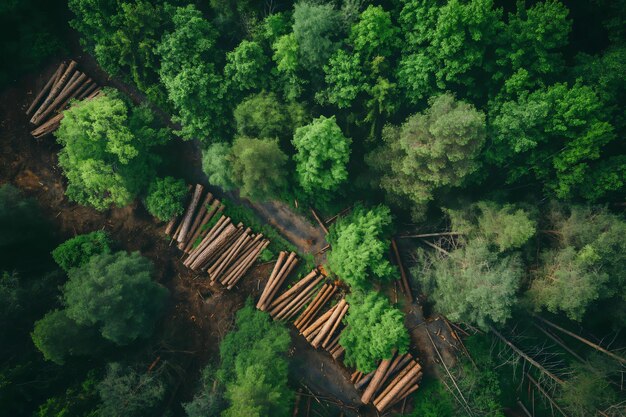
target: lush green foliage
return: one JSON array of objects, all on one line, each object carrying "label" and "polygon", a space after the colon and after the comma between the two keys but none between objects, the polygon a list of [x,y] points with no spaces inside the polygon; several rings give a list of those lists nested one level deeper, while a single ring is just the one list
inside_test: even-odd
[{"label": "lush green foliage", "polygon": [[402,126],[387,126],[383,132],[384,146],[370,154],[369,164],[380,173],[379,185],[389,196],[392,201],[405,204],[410,203],[412,207],[412,213],[419,218],[426,204],[434,198],[433,193],[439,188],[447,186],[457,187],[462,185],[467,176],[477,171],[481,165],[477,157],[485,141],[485,116],[469,104],[456,101],[452,95],[445,94],[431,100],[430,106],[424,113],[411,116]]},{"label": "lush green foliage", "polygon": [[250,300],[237,314],[236,329],[227,334],[220,345],[221,366],[217,376],[225,385],[225,396],[231,405],[221,414],[226,417],[262,416],[269,415],[287,415],[292,406],[293,392],[287,387],[287,361],[285,355],[290,343],[289,333],[282,325],[270,321],[269,314],[256,310]]},{"label": "lush green foliage", "polygon": [[40,320],[36,322],[32,335],[34,345],[42,352],[45,359],[61,365],[65,363],[66,359],[71,356],[75,356],[92,355],[97,352],[99,346],[102,342],[96,329],[78,324],[67,316],[66,311],[62,310],[55,310],[50,312]]},{"label": "lush green foliage", "polygon": [[293,102],[286,104],[279,99],[274,92],[262,92],[248,97],[238,104],[234,111],[234,116],[239,134],[252,137],[267,138],[291,138],[295,129],[304,124],[307,118],[307,114],[303,106],[297,103]]},{"label": "lush green foliage", "polygon": [[187,194],[187,187],[184,180],[171,177],[158,178],[150,185],[145,201],[146,208],[150,214],[163,221],[167,221],[174,217],[183,213],[184,209],[183,203],[184,199]]},{"label": "lush green foliage", "polygon": [[166,390],[164,385],[157,375],[125,367],[119,363],[110,363],[106,375],[97,387],[102,403],[98,408],[98,415],[117,417],[123,417],[128,416],[135,417],[152,415],[152,413],[165,397]]},{"label": "lush green foliage", "polygon": [[154,116],[148,108],[130,106],[113,91],[109,91],[104,95],[92,100],[84,101],[67,110],[59,128],[55,133],[58,141],[63,147],[59,154],[59,163],[68,181],[66,194],[71,200],[103,210],[113,205],[124,206],[131,202],[133,198],[146,188],[155,171],[155,167],[159,160],[151,149],[156,145],[163,144],[168,138],[167,130],[156,127]]},{"label": "lush green foliage", "polygon": [[288,158],[281,149],[277,140],[252,138],[240,136],[235,139],[232,148],[231,170],[233,177],[233,181],[239,188],[242,196],[257,200],[262,200],[277,196],[286,186],[286,181],[283,172]]},{"label": "lush green foliage", "polygon": [[331,271],[355,289],[368,287],[372,276],[382,281],[394,278],[395,269],[387,259],[390,243],[385,238],[392,220],[390,210],[384,206],[378,206],[368,210],[361,206],[356,206],[350,215],[340,219],[332,225],[327,238],[332,247],[332,251],[327,256],[327,265]]},{"label": "lush green foliage", "polygon": [[231,149],[228,143],[221,142],[220,142],[209,145],[202,153],[202,168],[207,177],[210,184],[217,186],[226,191],[233,189],[236,185],[233,183],[230,162]]},{"label": "lush green foliage", "polygon": [[188,139],[216,139],[215,134],[223,125],[223,101],[225,90],[222,77],[217,71],[213,62],[215,45],[217,34],[212,26],[193,5],[177,8],[172,18],[174,27],[173,31],[164,35],[158,47],[158,53],[161,59],[160,78],[167,92],[168,98],[178,113],[172,120],[182,123],[181,137]]},{"label": "lush green foliage", "polygon": [[110,252],[110,241],[105,231],[100,230],[85,234],[79,235],[64,242],[52,251],[52,255],[55,261],[63,270],[67,272],[72,268],[79,267],[85,265],[92,256]]},{"label": "lush green foliage", "polygon": [[387,298],[375,292],[369,292],[365,295],[358,293],[352,294],[347,300],[350,305],[345,321],[347,326],[341,335],[339,343],[345,348],[345,364],[365,373],[375,370],[381,359],[390,359],[395,349],[401,354],[405,353],[409,345],[409,335],[404,323],[404,316],[401,311],[391,306]]},{"label": "lush green foliage", "polygon": [[244,40],[232,51],[226,55],[227,64],[224,68],[224,75],[231,88],[240,91],[252,90],[262,88],[267,82],[268,68],[269,60],[261,46],[257,42]]},{"label": "lush green foliage", "polygon": [[[537,308],[545,308],[552,312],[564,312],[570,319],[581,320],[588,309],[594,302],[615,297],[623,304],[626,293],[626,278],[624,266],[626,262],[626,243],[623,238],[626,231],[626,221],[621,217],[610,213],[605,209],[596,209],[587,207],[573,206],[566,208],[555,206],[550,211],[550,226],[551,234],[556,241],[555,245],[542,253],[541,258],[542,262],[531,288],[529,294]],[[610,312],[609,316],[620,317],[616,312]]]},{"label": "lush green foliage", "polygon": [[67,316],[80,324],[97,326],[101,330],[103,337],[119,345],[128,344],[139,338],[145,338],[151,334],[155,323],[164,307],[168,291],[152,280],[152,262],[135,252],[131,254],[121,251],[116,253],[96,255],[84,266],[72,269],[68,273],[69,279],[64,288],[64,301],[67,307]]},{"label": "lush green foliage", "polygon": [[297,165],[296,170],[298,177],[299,183],[306,193],[317,198],[329,198],[348,177],[347,164],[349,159],[351,139],[345,137],[334,119],[321,116],[305,126],[298,128],[294,135],[293,144],[296,149],[294,159]]},{"label": "lush green foliage", "polygon": [[185,412],[188,417],[218,417],[220,413],[225,407],[224,401],[222,395],[224,394],[215,388],[216,377],[214,368],[209,365],[202,370],[200,379],[199,388],[196,394],[191,402],[182,404]]}]

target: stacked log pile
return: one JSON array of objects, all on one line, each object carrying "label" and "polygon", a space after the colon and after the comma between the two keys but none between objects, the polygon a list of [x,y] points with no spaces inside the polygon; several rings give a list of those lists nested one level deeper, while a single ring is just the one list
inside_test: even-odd
[{"label": "stacked log pile", "polygon": [[77,70],[77,63],[72,60],[67,64],[63,62],[37,95],[25,113],[32,116],[30,122],[37,127],[30,133],[36,138],[42,137],[54,131],[58,128],[63,117],[62,111],[67,107],[72,99],[80,100],[93,98],[100,94],[100,87],[84,73]]},{"label": "stacked log pile", "polygon": [[[317,348],[321,347],[329,352],[336,361],[345,353],[345,349],[339,344],[339,340],[344,327],[342,321],[348,310],[349,306],[343,297],[340,301],[308,325],[304,325],[300,324],[300,332],[313,347]],[[333,291],[327,289],[325,291]],[[318,295],[322,293],[322,289]]]},{"label": "stacked log pile", "polygon": [[[269,239],[264,239],[262,234],[255,234],[241,223],[234,225],[229,217],[220,215],[224,207],[218,199],[213,199],[213,195],[209,191],[203,196],[204,186],[197,184],[184,214],[171,220],[168,224],[165,231],[177,244],[178,248],[184,252],[184,265],[195,271],[207,271],[212,283],[219,282],[231,290],[252,266],[269,243]],[[214,218],[218,219],[212,227],[207,226]]]},{"label": "stacked log pile", "polygon": [[417,358],[415,358],[409,353],[401,355],[394,354],[389,360],[382,360],[376,370],[366,375],[356,372],[352,375],[352,380],[355,384],[356,390],[364,390],[361,399],[363,403],[372,403],[380,413],[385,412],[417,390],[422,376],[422,371]]}]

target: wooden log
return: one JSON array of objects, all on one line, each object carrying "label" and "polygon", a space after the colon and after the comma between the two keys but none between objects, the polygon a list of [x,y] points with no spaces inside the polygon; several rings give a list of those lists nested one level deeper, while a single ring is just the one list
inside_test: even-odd
[{"label": "wooden log", "polygon": [[208,232],[208,230],[203,230],[206,225],[213,217],[215,215],[219,214],[218,210],[218,206],[221,204],[219,200],[213,200],[213,202],[209,208],[205,212],[200,223],[189,240],[187,244],[184,249],[184,253],[190,254],[193,248],[195,243],[199,237]]},{"label": "wooden log", "polygon": [[182,244],[183,249],[186,242],[187,235],[191,226],[194,214],[198,205],[204,188],[201,184],[197,184],[195,188],[193,197],[182,220],[182,227],[178,236],[177,239],[180,248]]},{"label": "wooden log", "polygon": [[312,296],[316,286],[325,278],[323,276],[319,276],[303,290],[299,294],[295,295],[292,299],[286,299],[280,304],[270,311],[270,315],[276,315],[275,319],[280,319],[284,317],[288,314],[292,312],[293,308],[300,304],[301,308]]},{"label": "wooden log", "polygon": [[246,273],[259,256],[262,251],[267,248],[270,242],[269,240],[265,240],[258,250],[251,256],[251,260],[242,269],[230,282],[227,288],[232,289],[237,283]]},{"label": "wooden log", "polygon": [[71,100],[77,98],[79,94],[80,94],[88,89],[87,88],[91,85],[92,79],[88,78],[80,84],[58,107],[58,111],[62,111],[67,107]]},{"label": "wooden log", "polygon": [[315,338],[320,331],[321,330],[321,326],[320,326],[313,331],[307,336],[305,338],[309,343]]},{"label": "wooden log", "polygon": [[33,112],[36,106],[40,103],[46,93],[47,93],[51,90],[55,82],[60,76],[61,72],[64,71],[66,63],[62,62],[47,82],[42,89],[37,95],[27,110],[25,114],[29,115]]},{"label": "wooden log", "polygon": [[317,329],[321,329],[324,323],[328,320],[335,310],[338,304],[336,304],[336,305],[332,307],[315,321],[315,322],[301,332],[301,334],[305,337],[306,337],[311,334],[311,333]]},{"label": "wooden log", "polygon": [[31,135],[37,138],[41,137],[54,131],[58,128],[60,123],[64,116],[61,112],[60,114],[56,115],[37,128],[31,131]]},{"label": "wooden log", "polygon": [[326,226],[322,221],[315,210],[316,209],[311,208],[311,212],[316,220],[324,231],[327,236],[329,232]]},{"label": "wooden log", "polygon": [[369,385],[368,385],[361,398],[362,402],[366,404],[370,402],[371,399],[374,394],[387,370],[391,364],[392,358],[388,359],[383,359],[380,363]]},{"label": "wooden log", "polygon": [[[174,216],[168,223],[165,230],[165,234],[170,235],[174,229],[174,228],[178,223],[179,218],[180,220],[180,216]],[[191,190],[192,186],[190,183],[187,187],[187,192],[188,194]]]},{"label": "wooden log", "polygon": [[347,312],[350,306],[346,303],[343,308],[336,320],[333,326],[322,343],[322,348],[326,348],[330,341],[332,336],[340,325],[343,318]]},{"label": "wooden log", "polygon": [[188,232],[188,242],[182,247],[179,246],[179,249],[183,250],[183,252],[187,252],[187,248],[192,246],[197,235],[198,230],[202,225],[204,220],[204,216],[207,210],[207,206],[211,200],[213,196],[211,192],[207,192],[206,196],[200,206],[193,222]]},{"label": "wooden log", "polygon": [[345,349],[341,346],[339,346],[339,348],[333,352],[332,351],[331,355],[333,358],[333,359],[337,360],[345,353]]},{"label": "wooden log", "polygon": [[401,278],[403,291],[406,295],[412,299],[412,295],[406,272],[404,269],[402,262],[397,245],[395,239],[391,238],[391,246],[393,250],[397,264],[401,274]]},{"label": "wooden log", "polygon": [[379,410],[384,410],[398,395],[402,390],[421,370],[420,365],[416,363],[403,378],[398,381],[390,392],[374,406]]},{"label": "wooden log", "polygon": [[314,290],[316,285],[324,279],[326,279],[322,276],[312,275],[317,278],[312,282],[310,281],[309,273],[306,278],[300,281],[295,285],[297,285],[306,280],[303,285],[307,286],[303,289],[300,285],[297,292],[289,292],[288,297],[283,297],[287,292],[277,299],[281,298],[279,303],[273,302],[270,307],[269,311],[271,315],[277,314],[287,308],[293,307],[294,304],[298,303],[301,299],[307,295],[313,295],[309,294]]},{"label": "wooden log", "polygon": [[563,333],[564,333],[589,346],[595,349],[616,360],[621,363],[626,363],[626,358],[621,357],[586,339],[553,323],[537,315],[534,316],[540,320],[544,323]]},{"label": "wooden log", "polygon": [[304,306],[310,299],[310,297],[306,298],[303,298],[295,307],[291,309],[291,311],[286,314],[285,315],[283,320],[288,321],[294,318],[297,314]]},{"label": "wooden log", "polygon": [[360,374],[362,377],[362,372],[358,371],[353,372],[351,375],[350,381],[354,384],[356,382]]},{"label": "wooden log", "polygon": [[289,274],[294,268],[298,261],[297,257],[295,252],[291,252],[285,263],[281,268],[276,278],[272,283],[270,287],[268,295],[263,305],[263,311],[268,308],[274,298],[282,285]]},{"label": "wooden log", "polygon": [[421,368],[416,360],[414,360],[409,354],[409,360],[405,367],[401,368],[396,376],[391,379],[383,391],[375,396],[373,403],[376,404],[389,394],[396,384],[400,381],[416,366]]},{"label": "wooden log", "polygon": [[100,87],[96,87],[96,89],[88,95],[86,96],[84,100],[87,100],[94,99],[102,95],[103,95],[103,93]]},{"label": "wooden log", "polygon": [[274,300],[272,302],[270,305],[270,308],[274,308],[280,304],[285,300],[289,299],[300,291],[300,289],[306,285],[318,274],[317,269],[313,269],[313,270],[297,283]]},{"label": "wooden log", "polygon": [[226,285],[228,276],[230,277],[240,269],[251,254],[263,243],[262,239],[263,235],[261,234],[256,234],[252,240],[245,244],[243,248],[238,255],[237,260],[233,261],[224,273],[222,279],[219,281],[225,285]]},{"label": "wooden log", "polygon": [[288,252],[282,251],[279,254],[277,261],[274,265],[273,269],[264,288],[260,298],[256,305],[256,308],[264,311],[264,304],[269,294],[272,282],[275,280],[276,276],[282,268],[285,258]]},{"label": "wooden log", "polygon": [[77,100],[82,100],[91,95],[97,88],[98,90],[98,86],[94,81],[84,92],[80,93],[77,97]]},{"label": "wooden log", "polygon": [[220,275],[232,262],[237,256],[245,245],[251,238],[250,233],[251,228],[247,228],[238,238],[234,245],[233,244],[232,249],[226,252],[224,257],[209,268],[208,273],[212,280],[216,280]]},{"label": "wooden log", "polygon": [[376,371],[372,371],[364,376],[360,381],[355,384],[355,389],[359,390],[359,391],[366,386],[374,375]]},{"label": "wooden log", "polygon": [[303,320],[316,306],[330,288],[332,286],[329,284],[324,284],[313,299],[309,305],[305,310],[298,318],[294,323],[295,328],[299,328],[299,325]]},{"label": "wooden log", "polygon": [[312,346],[317,349],[324,340],[328,334],[328,333],[333,327],[337,319],[343,310],[346,304],[346,300],[342,298],[335,309],[335,310],[331,316],[326,322],[322,328],[320,332],[313,341]]},{"label": "wooden log", "polygon": [[227,217],[222,215],[218,220],[214,226],[209,230],[200,243],[197,247],[191,250],[188,257],[183,263],[185,266],[189,266],[214,238],[221,233],[224,228],[229,224],[231,220]]},{"label": "wooden log", "polygon": [[231,234],[221,243],[215,247],[215,248],[205,260],[200,268],[201,270],[205,271],[209,268],[214,264],[218,262],[224,254],[224,253],[229,251],[244,231],[243,226],[240,222],[235,228],[235,232]]},{"label": "wooden log", "polygon": [[71,76],[64,86],[63,87],[55,99],[56,100],[59,96],[64,95],[67,91],[69,86],[71,86],[78,78],[82,73],[81,72],[77,70],[78,71],[73,72]]},{"label": "wooden log", "polygon": [[414,385],[407,385],[407,386],[403,392],[399,394],[397,398],[390,403],[383,411],[382,409],[383,412],[390,409],[403,400],[418,389],[420,385],[416,384],[412,384]]},{"label": "wooden log", "polygon": [[308,312],[303,313],[303,317],[298,326],[298,330],[300,330],[307,327],[310,323],[313,318],[319,311],[328,301],[333,296],[337,289],[337,287],[333,285],[330,285],[320,299],[313,305],[307,308]]},{"label": "wooden log", "polygon": [[36,124],[44,120],[52,113],[58,110],[60,110],[59,105],[67,99],[71,93],[73,93],[86,78],[85,74],[76,72],[80,74],[77,78],[67,84],[66,88],[62,90],[49,106],[42,112],[36,120]]},{"label": "wooden log", "polygon": [[198,270],[203,266],[205,262],[217,248],[227,240],[230,236],[236,232],[236,227],[229,223],[224,229],[222,233],[218,236],[209,244],[205,248],[190,265],[190,269],[194,270]]},{"label": "wooden log", "polygon": [[342,331],[333,338],[326,348],[326,350],[330,351],[334,349],[337,345],[339,342],[341,335],[344,332]]}]

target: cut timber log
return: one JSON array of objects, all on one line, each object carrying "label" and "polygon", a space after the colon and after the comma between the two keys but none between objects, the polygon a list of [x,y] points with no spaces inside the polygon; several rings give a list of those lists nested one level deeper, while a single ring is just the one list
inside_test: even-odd
[{"label": "cut timber log", "polygon": [[373,371],[363,376],[363,377],[360,381],[355,384],[355,389],[359,390],[359,391],[365,387],[369,382],[371,380],[375,373],[375,371]]},{"label": "cut timber log", "polygon": [[295,295],[299,292],[301,288],[308,284],[317,274],[317,269],[313,269],[309,274],[302,279],[296,284],[278,297],[270,304],[270,308],[274,308],[280,304],[284,301],[289,299]]},{"label": "cut timber log", "polygon": [[189,240],[183,251],[189,255],[193,248],[195,243],[200,236],[202,236],[208,232],[208,230],[202,230],[206,225],[214,216],[219,214],[222,211],[217,209],[219,205],[222,210],[223,208],[219,200],[213,200],[211,206],[207,209],[205,209],[205,212],[199,225],[194,232],[192,236]]},{"label": "cut timber log", "polygon": [[98,85],[94,82],[86,88],[86,90],[78,95],[77,98],[78,100],[82,100],[89,96],[97,89],[98,89]]},{"label": "cut timber log", "polygon": [[179,243],[178,248],[184,252],[187,246],[193,245],[193,236],[195,236],[195,233],[200,226],[204,218],[204,214],[206,213],[208,204],[212,198],[212,193],[207,192],[204,199],[200,205],[196,214],[195,214],[193,222],[187,231],[186,242]]},{"label": "cut timber log", "polygon": [[283,318],[287,315],[293,312],[293,309],[299,305],[300,309],[312,296],[316,286],[325,278],[322,276],[318,276],[314,281],[310,283],[307,287],[298,294],[289,299],[286,299],[280,304],[275,307],[269,313],[274,316],[277,321]]},{"label": "cut timber log", "polygon": [[373,402],[375,404],[379,403],[380,401],[388,395],[398,382],[402,380],[410,371],[414,367],[416,366],[421,369],[420,365],[409,355],[409,360],[405,367],[401,368],[399,372],[387,385],[383,391],[376,396]]},{"label": "cut timber log", "polygon": [[391,245],[395,256],[396,262],[399,268],[401,274],[401,278],[403,291],[406,295],[412,299],[412,295],[406,272],[405,272],[399,252],[395,239],[391,238]]},{"label": "cut timber log", "polygon": [[341,299],[330,318],[326,322],[316,337],[311,343],[314,348],[318,348],[325,339],[331,329],[334,325],[337,319],[342,312],[344,307],[347,305],[345,299]]},{"label": "cut timber log", "polygon": [[57,111],[62,111],[67,107],[71,100],[78,97],[78,95],[85,91],[89,86],[91,83],[91,79],[87,78],[86,80],[81,83],[75,88],[59,106]]},{"label": "cut timber log", "polygon": [[320,298],[316,301],[309,305],[297,322],[297,327],[300,331],[308,326],[313,318],[319,311],[328,301],[336,291],[337,287],[333,285],[329,285],[326,289],[324,293],[320,293]]},{"label": "cut timber log", "polygon": [[56,81],[64,69],[66,64],[63,61],[59,66],[54,73],[34,99],[29,107],[26,112],[27,115],[29,115],[35,110],[36,106],[40,103],[44,96],[46,94],[50,91]]},{"label": "cut timber log", "polygon": [[262,251],[270,244],[269,240],[265,240],[254,253],[250,256],[250,260],[246,262],[245,266],[241,268],[241,269],[229,282],[227,287],[230,291],[237,283],[247,272],[259,256]]},{"label": "cut timber log", "polygon": [[187,235],[191,226],[195,211],[198,205],[204,188],[201,184],[197,184],[195,188],[194,194],[191,202],[187,209],[182,221],[182,227],[178,236],[177,240],[179,244],[179,248],[184,248],[186,241]]},{"label": "cut timber log", "polygon": [[311,302],[300,316],[296,320],[294,323],[294,326],[299,329],[299,325],[303,320],[316,306],[323,297],[325,293],[332,285],[325,283],[317,293]]},{"label": "cut timber log", "polygon": [[39,138],[53,132],[58,128],[60,123],[64,116],[62,112],[47,121],[31,132],[31,135],[36,138]]},{"label": "cut timber log", "polygon": [[223,230],[226,226],[230,224],[231,220],[230,218],[222,215],[205,236],[197,247],[192,250],[187,258],[183,263],[185,266],[190,267],[191,263],[195,261],[200,254],[215,238],[221,234]]},{"label": "cut timber log", "polygon": [[420,385],[417,384],[413,385],[407,385],[407,386],[403,392],[399,394],[397,398],[392,401],[383,411],[386,411],[393,407],[401,401],[403,400],[418,389]]},{"label": "cut timber log", "polygon": [[335,310],[338,304],[332,307],[315,321],[315,322],[301,332],[301,333],[305,338],[309,336],[316,330],[320,329],[323,325],[331,316]]},{"label": "cut timber log", "polygon": [[265,311],[270,306],[272,301],[276,295],[282,285],[289,274],[294,268],[298,261],[297,257],[295,252],[291,252],[281,269],[278,273],[277,276],[270,285],[266,299],[262,306],[262,310]]},{"label": "cut timber log", "polygon": [[327,236],[329,232],[326,226],[318,215],[315,209],[311,208],[311,212],[316,220],[324,231]]},{"label": "cut timber log", "polygon": [[230,236],[236,232],[236,227],[229,223],[224,229],[222,233],[218,236],[209,244],[206,247],[189,266],[191,270],[197,270],[202,268],[205,263],[211,256],[222,244],[228,240]]},{"label": "cut timber log", "polygon": [[388,359],[383,359],[380,363],[371,381],[364,392],[361,398],[362,402],[366,404],[370,402],[374,394],[378,388],[392,361],[392,358]]},{"label": "cut timber log", "polygon": [[52,88],[51,92],[30,120],[32,124],[38,125],[41,120],[41,116],[44,111],[50,106],[57,96],[61,91],[66,82],[71,76],[73,74],[77,64],[76,62],[72,60],[56,84]]},{"label": "cut timber log", "polygon": [[246,261],[253,252],[258,249],[258,247],[265,242],[261,240],[263,236],[262,234],[256,234],[254,238],[248,241],[243,247],[237,255],[237,259],[232,262],[223,274],[223,275],[220,281],[223,285],[227,285],[228,282],[233,275],[236,275],[239,270],[244,266]]},{"label": "cut timber log", "polygon": [[277,275],[281,269],[287,256],[287,252],[281,251],[266,284],[259,300],[256,305],[256,308],[264,311],[264,305],[270,292],[270,290]]},{"label": "cut timber log", "polygon": [[377,403],[375,403],[375,407],[380,411],[384,410],[387,406],[391,404],[394,399],[398,397],[401,392],[405,387],[408,384],[418,375],[421,370],[420,364],[415,363],[414,365],[402,379],[398,380],[392,390],[383,398]]},{"label": "cut timber log", "polygon": [[341,323],[342,320],[349,308],[349,305],[346,303],[334,323],[333,326],[322,343],[322,347],[325,348],[327,347],[331,340],[332,335],[333,335]]},{"label": "cut timber log", "polygon": [[345,349],[341,346],[338,346],[338,348],[332,352],[330,352],[333,359],[337,360],[345,353]]},{"label": "cut timber log", "polygon": [[247,228],[239,237],[235,243],[229,251],[225,252],[225,256],[224,256],[209,268],[208,273],[212,281],[217,280],[221,274],[230,265],[245,246],[249,242],[251,238],[250,233],[251,229]]}]

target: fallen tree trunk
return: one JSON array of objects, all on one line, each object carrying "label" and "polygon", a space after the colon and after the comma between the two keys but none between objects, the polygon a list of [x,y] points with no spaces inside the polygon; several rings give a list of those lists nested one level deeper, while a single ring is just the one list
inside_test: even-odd
[{"label": "fallen tree trunk", "polygon": [[328,301],[336,291],[337,287],[331,284],[327,288],[317,301],[308,306],[299,319],[296,321],[298,330],[302,330],[308,326],[313,318],[319,311]]},{"label": "fallen tree trunk", "polygon": [[342,311],[340,312],[338,316],[335,320],[333,325],[325,338],[322,343],[322,348],[326,348],[329,343],[330,343],[332,335],[334,334],[341,323],[342,320],[349,308],[349,305],[346,303],[343,307]]},{"label": "fallen tree trunk", "polygon": [[220,206],[221,202],[217,199],[212,202],[210,208],[206,209],[201,221],[199,225],[194,232],[184,249],[184,252],[188,254],[191,252],[195,243],[199,237],[208,232],[208,230],[203,230],[207,223],[216,215],[220,214],[221,210],[217,210],[219,206],[222,210],[223,206],[221,208]]},{"label": "fallen tree trunk", "polygon": [[310,335],[316,330],[320,329],[324,323],[328,320],[335,310],[338,304],[332,307],[315,321],[315,322],[301,332],[301,333],[305,338]]},{"label": "fallen tree trunk", "polygon": [[201,269],[202,267],[215,250],[217,250],[230,236],[236,232],[236,227],[231,224],[227,224],[229,225],[223,229],[225,230],[218,236],[208,245],[206,247],[190,265],[190,269],[195,270]]},{"label": "fallen tree trunk", "polygon": [[212,281],[217,280],[222,272],[224,272],[227,267],[231,265],[235,258],[252,238],[250,237],[250,233],[251,229],[247,228],[238,238],[237,240],[230,250],[226,252],[224,257],[216,262],[209,268],[208,273]]},{"label": "fallen tree trunk", "polygon": [[309,283],[317,274],[317,269],[313,269],[311,272],[302,279],[295,285],[282,294],[271,303],[269,307],[274,308],[276,307],[284,301],[291,298],[298,293],[300,289]]},{"label": "fallen tree trunk", "polygon": [[318,348],[323,341],[326,337],[331,328],[334,326],[335,322],[339,316],[341,314],[346,303],[345,299],[341,299],[330,318],[326,322],[316,337],[311,344],[314,348]]},{"label": "fallen tree trunk", "polygon": [[187,209],[182,221],[182,227],[178,236],[177,240],[179,244],[179,248],[185,245],[186,241],[187,234],[189,231],[193,218],[196,208],[199,203],[204,188],[201,184],[197,184],[195,188],[194,194],[191,202]]},{"label": "fallen tree trunk", "polygon": [[291,252],[289,256],[282,267],[274,281],[270,285],[266,299],[262,306],[262,310],[265,311],[269,306],[287,277],[296,265],[298,261],[297,257],[295,252]]},{"label": "fallen tree trunk", "polygon": [[30,115],[38,104],[43,98],[43,96],[49,92],[60,75],[65,68],[65,64],[66,63],[62,62],[47,82],[42,89],[37,95],[29,107],[26,112],[27,115]]},{"label": "fallen tree trunk", "polygon": [[398,374],[389,382],[383,391],[374,398],[373,403],[376,404],[386,397],[396,385],[400,381],[417,365],[419,366],[417,362],[411,356],[410,359],[406,366],[400,370]]},{"label": "fallen tree trunk", "polygon": [[[70,89],[66,90],[65,93],[61,94],[65,85],[67,80],[71,78],[70,74],[74,73],[74,69],[77,65],[75,61],[72,61],[63,75],[53,89],[48,97],[35,114],[31,120],[32,123],[37,124],[45,120],[45,119],[67,95]],[[76,84],[72,83],[71,87],[74,88]]]},{"label": "fallen tree trunk", "polygon": [[184,251],[188,245],[193,244],[193,237],[195,233],[204,219],[204,215],[207,210],[207,205],[211,200],[213,196],[211,192],[207,192],[206,196],[200,205],[196,214],[194,220],[187,233],[188,241],[185,243],[179,243],[178,248]]},{"label": "fallen tree trunk", "polygon": [[401,279],[402,283],[403,291],[406,295],[412,299],[412,294],[410,286],[408,280],[407,275],[404,269],[395,239],[391,238],[391,246],[395,255],[396,262],[399,268],[401,275]]},{"label": "fallen tree trunk", "polygon": [[369,403],[376,390],[381,382],[384,375],[391,364],[393,356],[389,359],[383,359],[380,363],[370,383],[367,387],[361,398],[362,402],[366,404]]},{"label": "fallen tree trunk", "polygon": [[264,304],[268,296],[269,296],[270,290],[276,277],[280,271],[284,263],[287,252],[281,251],[266,284],[259,300],[256,305],[256,308],[264,311]]},{"label": "fallen tree trunk", "polygon": [[403,378],[396,383],[392,390],[375,405],[376,409],[380,411],[384,410],[399,394],[403,389],[413,378],[417,376],[421,369],[420,365],[415,362],[415,364]]},{"label": "fallen tree trunk", "polygon": [[299,304],[302,306],[310,299],[315,288],[324,278],[323,276],[318,276],[313,282],[298,294],[289,299],[284,300],[282,303],[270,311],[270,315],[276,315],[276,319],[280,319],[291,312],[293,308]]},{"label": "fallen tree trunk", "polygon": [[316,209],[311,208],[311,212],[316,220],[324,231],[327,236],[329,232],[326,226],[322,221],[315,210]]},{"label": "fallen tree trunk", "polygon": [[246,273],[252,265],[256,260],[260,254],[269,244],[269,240],[265,240],[265,241],[254,254],[244,268],[240,271],[236,277],[231,280],[227,288],[232,289],[237,283]]},{"label": "fallen tree trunk", "polygon": [[230,224],[231,220],[230,218],[225,216],[221,216],[216,223],[208,232],[197,247],[190,252],[189,257],[182,263],[189,268],[190,264],[195,261],[200,254],[215,238],[221,234],[224,228]]}]

